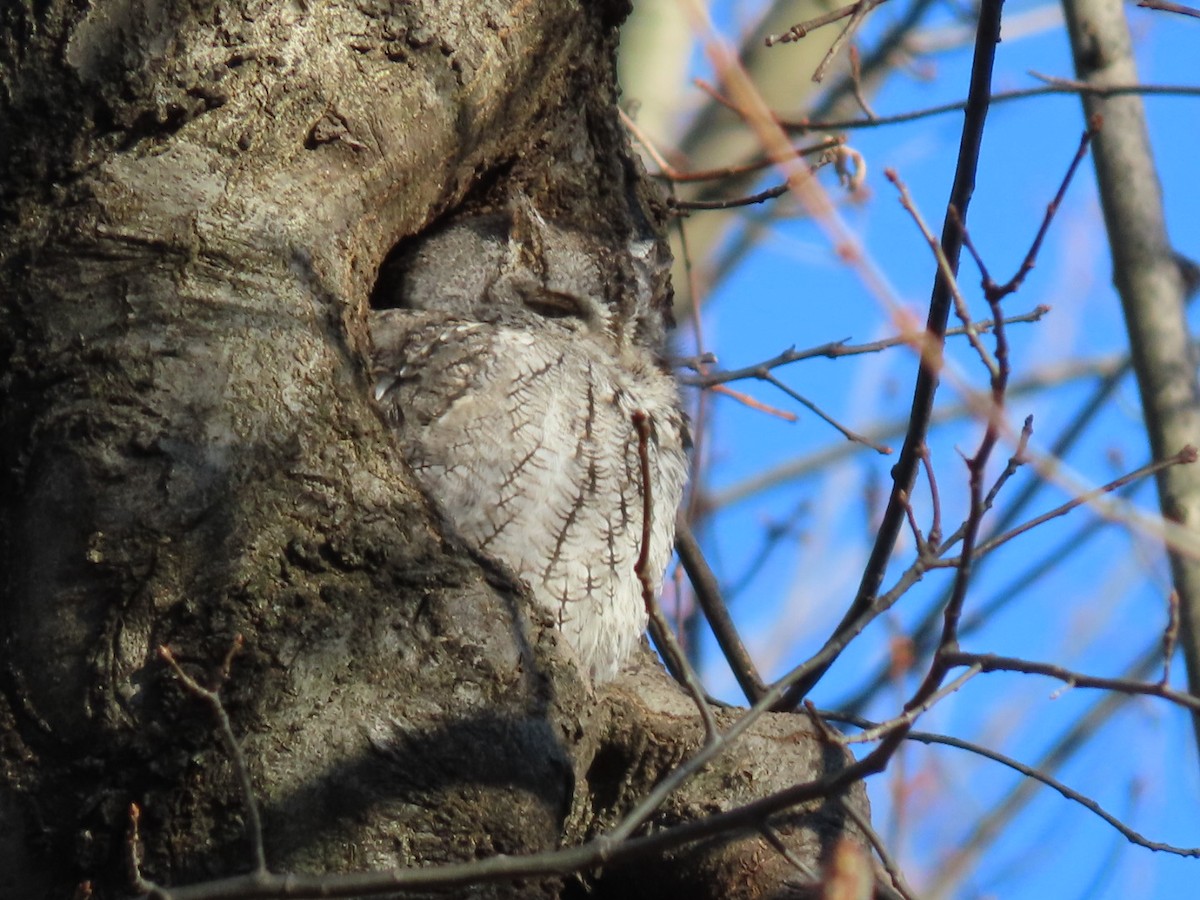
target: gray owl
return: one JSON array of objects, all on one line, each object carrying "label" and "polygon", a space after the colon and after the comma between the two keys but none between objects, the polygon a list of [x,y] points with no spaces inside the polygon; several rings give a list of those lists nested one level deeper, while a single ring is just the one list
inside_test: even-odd
[{"label": "gray owl", "polygon": [[665,267],[653,260],[654,244],[644,241],[616,254],[591,236],[546,222],[526,200],[517,202],[512,214],[471,218],[426,238],[403,259],[398,308],[372,313],[374,395],[396,431],[416,476],[466,540],[505,565],[530,585],[534,599],[552,613],[584,672],[597,682],[612,679],[638,643],[648,621],[636,569],[643,533],[642,468],[634,413],[641,409],[650,419],[648,450],[652,506],[648,567],[657,588],[671,552],[675,514],[686,478],[685,427],[674,380],[660,358],[665,329],[660,290]]}]

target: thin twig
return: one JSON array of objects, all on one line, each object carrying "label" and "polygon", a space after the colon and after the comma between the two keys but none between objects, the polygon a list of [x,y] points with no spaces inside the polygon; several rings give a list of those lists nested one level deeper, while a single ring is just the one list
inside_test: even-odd
[{"label": "thin twig", "polygon": [[963,231],[963,240],[981,273],[984,293],[989,302],[994,303],[1018,290],[1030,271],[1034,268],[1040,249],[1055,215],[1060,207],[1070,183],[1085,157],[1090,143],[1099,130],[1100,123],[1094,120],[1081,137],[1080,143],[1054,197],[1047,206],[1042,222],[1028,251],[1017,271],[1003,286],[993,281],[964,224],[958,222]]},{"label": "thin twig", "polygon": [[913,705],[906,705],[904,712],[856,735],[842,737],[839,742],[845,744],[874,742],[902,728],[910,727],[922,714],[930,709],[948,695],[956,692],[975,676],[986,669],[981,665],[974,665],[955,679],[926,696]]},{"label": "thin twig", "polygon": [[940,547],[942,539],[942,524],[940,494],[928,446],[923,444],[918,450],[919,457],[929,486],[931,507],[931,522],[928,537],[928,541],[935,549]]},{"label": "thin twig", "polygon": [[[910,215],[934,256],[939,276],[945,280],[957,314],[969,342],[993,378],[998,368],[982,342],[978,328],[974,325],[958,286],[956,273],[947,258],[938,239],[932,234],[915,204],[907,187],[895,171],[885,168],[885,176],[898,190],[901,205]],[[965,241],[965,230],[960,223],[955,207],[951,205],[948,209],[949,216],[958,226]]]},{"label": "thin twig", "polygon": [[169,666],[177,678],[187,690],[207,704],[218,726],[218,730],[237,776],[247,816],[247,830],[252,849],[253,869],[255,873],[267,873],[261,816],[245,756],[233,730],[232,724],[218,691],[228,679],[233,658],[242,647],[243,639],[239,633],[234,639],[217,673],[216,684],[212,689],[206,688],[186,673],[179,664],[168,646],[163,645],[158,648],[159,655]]},{"label": "thin twig", "polygon": [[[734,370],[705,372],[699,375],[679,375],[680,383],[703,388],[744,379],[756,378],[759,371],[773,369],[796,362],[816,358],[835,359],[850,356],[874,353],[900,346],[912,346],[916,338],[912,335],[898,335],[862,344],[849,344],[847,339],[830,342],[802,350],[790,349],[774,357],[756,364]],[[1040,305],[1029,312],[1003,318],[1006,325],[1039,322],[1050,310],[1050,306]],[[982,334],[991,331],[996,323],[990,319],[974,323],[973,327],[976,332]],[[965,335],[968,331],[961,326],[946,330],[946,338]]]},{"label": "thin twig", "polygon": [[699,680],[674,636],[658,602],[653,578],[649,570],[649,558],[652,532],[653,494],[649,448],[651,429],[650,415],[639,408],[632,415],[632,422],[637,433],[643,506],[641,548],[634,570],[641,585],[643,599],[649,619],[656,624],[657,636],[662,639],[659,649],[672,659],[672,667],[683,676],[683,682],[697,707],[704,725],[707,744],[717,741],[718,733],[716,723]]},{"label": "thin twig", "polygon": [[[685,171],[672,164],[630,116],[618,108],[621,121],[637,142],[643,147],[659,169],[658,175],[676,184],[723,180],[760,171],[770,167],[775,163],[766,156],[746,163],[703,170]],[[814,144],[793,147],[794,152],[800,156],[819,154],[835,149],[845,143],[845,138],[835,136],[823,139]]]},{"label": "thin twig", "polygon": [[873,827],[869,819],[858,809],[844,800],[838,800],[839,807],[863,834],[871,845],[892,882],[892,887],[903,900],[916,900],[916,894],[906,880],[897,862],[888,851],[883,839]]},{"label": "thin twig", "polygon": [[924,535],[916,519],[916,514],[910,499],[905,495],[902,499],[904,504],[905,516],[913,535],[918,557],[931,556],[936,557],[936,553]]},{"label": "thin twig", "polygon": [[853,15],[862,4],[856,2],[808,20],[795,24],[782,33],[768,35],[764,40],[765,46],[771,47],[777,44],[784,44],[799,41],[813,31]]},{"label": "thin twig", "polygon": [[887,0],[859,0],[854,9],[847,23],[833,41],[811,76],[813,82],[818,84],[822,82],[828,70],[844,45],[852,38],[862,25],[870,12]]},{"label": "thin twig", "polygon": [[805,397],[783,383],[768,371],[764,370],[756,375],[758,379],[771,384],[804,406],[835,429],[850,441],[862,444],[874,450],[882,455],[887,455],[892,452],[891,448],[875,442],[869,438],[851,430],[844,426]]},{"label": "thin twig", "polygon": [[[1032,433],[1031,428],[1032,416],[1026,418],[1018,443],[1018,447],[1010,458],[1005,468],[997,478],[983,500],[976,506],[974,515],[981,518],[992,509],[994,501],[1003,487],[1024,461],[1028,440]],[[957,557],[952,564],[939,558],[962,541],[972,517],[968,516],[955,530],[934,548],[939,559],[930,562],[930,568],[948,568],[957,565]],[[974,558],[977,563],[981,556],[977,551]]]},{"label": "thin twig", "polygon": [[[1003,533],[980,543],[975,552],[978,557],[989,553],[1001,545],[1049,520],[1060,517],[1080,506],[1091,503],[1106,494],[1110,493],[1127,484],[1134,482],[1172,466],[1196,463],[1199,454],[1195,447],[1189,446],[1168,458],[1150,463],[1119,478],[1077,496],[1057,507]],[[942,563],[948,565],[957,565],[957,560],[947,560]]]},{"label": "thin twig", "polygon": [[1028,445],[1033,433],[1033,415],[1028,415],[1024,421],[1016,449],[1010,456],[1005,468],[998,477],[984,499],[984,507],[990,510],[1003,487],[1025,464]]},{"label": "thin twig", "polygon": [[[1097,802],[1064,784],[1038,767],[1030,766],[982,745],[946,735],[914,730],[909,732],[906,739],[929,745],[940,745],[969,752],[1007,767],[1028,779],[1050,787],[1066,799],[1082,806],[1108,823],[1130,842],[1149,849],[1180,856],[1196,858],[1200,857],[1200,848],[1185,848],[1153,841],[1140,834],[1103,809]],[[861,728],[874,727],[876,723],[858,716],[832,711],[821,711],[822,716],[834,722],[856,725]]]},{"label": "thin twig", "polygon": [[1041,675],[1062,681],[1070,687],[1105,690],[1134,695],[1157,697],[1194,712],[1200,711],[1200,697],[1172,689],[1159,682],[1143,682],[1130,679],[1089,676],[1055,665],[999,655],[972,653],[956,650],[939,654],[946,664],[952,666],[970,666],[969,672],[991,672],[1002,671]]},{"label": "thin twig", "polygon": [[1163,669],[1160,684],[1165,687],[1169,684],[1171,663],[1175,652],[1180,628],[1180,605],[1178,592],[1173,590],[1168,593],[1168,623],[1163,636]]},{"label": "thin twig", "polygon": [[[845,633],[854,630],[872,609],[905,517],[905,504],[914,483],[919,462],[918,449],[924,445],[931,421],[934,397],[940,373],[935,362],[922,352],[905,443],[893,471],[893,488],[857,593],[830,640],[835,641]],[[983,0],[979,14],[967,106],[949,204],[959,210],[964,221],[973,190],[990,94],[990,85],[999,31],[1002,0]],[[927,335],[937,347],[943,343],[951,304],[950,286],[939,270],[932,292],[926,324]],[[956,273],[961,249],[961,233],[947,218],[943,226],[941,247],[952,273]],[[826,665],[794,685],[785,697],[785,706],[793,707],[825,673]],[[880,744],[881,751],[890,745]]]},{"label": "thin twig", "polygon": [[[1096,95],[1106,97],[1124,95],[1157,95],[1191,97],[1200,95],[1200,87],[1188,85],[1151,85],[1141,84],[1094,86],[1040,75],[1030,72],[1033,76],[1051,82],[1045,86],[1000,92],[990,95],[989,103],[997,104],[1036,97],[1058,95]],[[812,131],[838,131],[880,127],[914,121],[929,117],[963,111],[967,108],[969,100],[961,100],[892,115],[884,115],[871,119],[819,120],[780,120],[778,124],[786,130],[801,133]]]},{"label": "thin twig", "polygon": [[637,124],[635,120],[618,106],[618,115],[621,122],[634,138],[654,161],[662,172],[674,172],[674,167],[659,150],[655,142],[648,137]]},{"label": "thin twig", "polygon": [[1191,17],[1200,18],[1200,10],[1195,8],[1172,2],[1169,0],[1140,0],[1137,4],[1139,7],[1164,11],[1183,15]]},{"label": "thin twig", "polygon": [[711,391],[724,395],[749,408],[789,422],[795,422],[800,418],[797,414],[774,407],[757,400],[749,395],[731,388],[726,384],[717,384],[712,387]]},{"label": "thin twig", "polygon": [[832,62],[846,42],[860,27],[868,14],[887,0],[859,0],[857,2],[814,18],[794,25],[783,33],[768,35],[763,42],[768,47],[783,43],[791,43],[802,39],[813,31],[848,17],[849,21],[832,43],[811,77],[814,82],[820,83]]},{"label": "thin twig", "polygon": [[766,189],[752,195],[724,200],[705,201],[701,200],[685,200],[674,198],[669,199],[668,204],[671,208],[682,211],[723,210],[758,204],[778,197],[788,192],[790,184],[784,183]]},{"label": "thin twig", "polygon": [[149,894],[156,890],[159,886],[144,878],[141,870],[142,858],[142,846],[139,829],[141,811],[139,806],[135,803],[131,803],[129,809],[129,826],[127,836],[127,864],[131,887],[137,892]]},{"label": "thin twig", "polygon": [[[723,180],[764,170],[775,164],[770,158],[761,157],[746,163],[701,170],[684,171],[676,167],[660,168],[658,175],[679,184]],[[816,143],[802,146],[793,146],[793,150],[797,156],[818,156],[837,149],[846,143],[846,138],[838,136],[831,136],[820,140]]]},{"label": "thin twig", "polygon": [[687,574],[698,602],[739,686],[751,704],[756,702],[766,693],[766,688],[751,657],[743,644],[722,597],[719,585],[682,513],[677,517],[675,545],[684,569]]},{"label": "thin twig", "polygon": [[877,117],[867,100],[862,82],[862,76],[861,55],[856,45],[851,44],[848,53],[850,65],[850,80],[852,87],[852,95],[860,108],[870,120]]},{"label": "thin twig", "polygon": [[761,834],[773,848],[782,856],[803,876],[814,886],[819,885],[821,881],[820,874],[796,855],[794,851],[784,843],[775,830],[769,823],[763,823],[760,827]]}]

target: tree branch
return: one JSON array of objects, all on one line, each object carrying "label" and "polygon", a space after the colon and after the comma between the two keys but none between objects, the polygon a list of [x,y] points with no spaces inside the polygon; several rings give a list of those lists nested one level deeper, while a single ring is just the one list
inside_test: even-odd
[{"label": "tree branch", "polygon": [[[939,375],[940,357],[934,360],[928,352],[922,354],[905,442],[893,472],[893,489],[856,596],[834,634],[838,636],[869,611],[882,580],[905,517],[905,503],[914,483],[919,461],[919,453],[928,432]],[[1001,6],[1000,0],[984,0],[980,14],[967,105],[954,181],[948,206],[957,210],[960,218],[965,222],[973,190],[987,112],[995,50],[999,37]],[[926,326],[928,341],[941,349],[952,302],[950,284],[939,269],[935,279]],[[961,232],[948,212],[943,224],[942,249],[952,272],[956,274],[962,245]],[[796,684],[784,698],[784,705],[791,708],[806,694],[825,672],[827,665]]]},{"label": "tree branch", "polygon": [[[1156,172],[1140,98],[1087,92],[1081,97],[1087,120],[1102,124],[1094,142],[1094,163],[1113,261],[1114,282],[1121,299],[1153,457],[1161,460],[1200,435],[1200,390],[1196,378],[1197,357],[1191,346],[1185,308],[1186,284],[1166,230],[1160,181]],[[1134,84],[1138,79],[1127,22],[1119,0],[1066,0],[1064,4],[1078,79],[1089,87]],[[1200,560],[1168,547],[1174,583],[1179,596],[1182,645],[1193,693],[1200,693]],[[1193,530],[1200,527],[1200,467],[1174,465],[1158,473],[1157,481],[1163,516]],[[1192,717],[1200,743],[1200,716]]]}]

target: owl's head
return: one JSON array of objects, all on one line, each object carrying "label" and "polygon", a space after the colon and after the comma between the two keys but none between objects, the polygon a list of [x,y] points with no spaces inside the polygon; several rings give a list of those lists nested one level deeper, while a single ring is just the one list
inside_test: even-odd
[{"label": "owl's head", "polygon": [[472,321],[495,322],[518,327],[542,328],[549,321],[585,336],[614,343],[618,349],[634,345],[657,352],[665,343],[669,264],[653,240],[639,239],[615,248],[594,234],[549,223],[522,194],[506,213],[468,217],[424,236],[396,262],[401,274],[393,305],[413,309],[440,311]]}]

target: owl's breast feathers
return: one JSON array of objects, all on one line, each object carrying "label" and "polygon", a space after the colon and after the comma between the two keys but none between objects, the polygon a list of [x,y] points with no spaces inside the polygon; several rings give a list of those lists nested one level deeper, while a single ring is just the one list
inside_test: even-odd
[{"label": "owl's breast feathers", "polygon": [[[413,471],[463,537],[498,560],[529,584],[534,600],[552,613],[583,669],[598,681],[613,677],[638,644],[647,620],[641,585],[634,568],[643,543],[643,470],[634,413],[648,414],[653,432],[646,446],[652,507],[647,561],[656,586],[671,554],[675,516],[686,474],[685,429],[674,380],[659,364],[653,348],[607,338],[621,323],[595,329],[578,318],[547,317],[518,298],[476,317],[453,311],[397,309],[372,314],[374,396],[384,410]],[[565,304],[555,297],[554,313]]]}]

